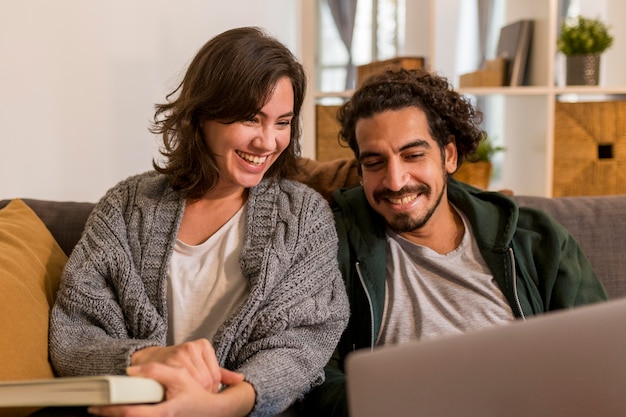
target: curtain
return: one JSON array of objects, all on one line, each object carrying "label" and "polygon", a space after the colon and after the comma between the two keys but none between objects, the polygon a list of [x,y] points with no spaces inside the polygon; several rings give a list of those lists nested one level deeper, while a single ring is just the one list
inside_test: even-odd
[{"label": "curtain", "polygon": [[490,32],[492,29],[492,20],[493,16],[494,0],[477,0],[478,16],[478,32],[479,46],[480,60],[479,67],[483,68],[487,59],[487,50]]},{"label": "curtain", "polygon": [[557,37],[560,32],[561,26],[561,25],[563,21],[567,16],[570,4],[570,0],[560,0],[558,3],[558,11],[557,32]]},{"label": "curtain", "polygon": [[345,86],[346,90],[353,89],[355,84],[355,68],[352,59],[352,52],[351,48],[355,21],[357,0],[328,0],[329,7],[342,41],[344,44],[348,53],[348,62],[346,66],[347,72]]},{"label": "curtain", "polygon": [[[565,57],[562,53],[557,53],[555,59],[555,66],[554,71],[555,82],[557,86],[562,86],[566,84],[566,80]],[[568,16],[570,5],[570,0],[560,0],[558,3],[557,30],[557,39],[560,34],[561,30],[561,26],[563,22]]]},{"label": "curtain", "polygon": [[[493,18],[494,0],[477,0],[478,18],[478,37],[479,43],[478,48],[480,56],[479,68],[484,68],[488,56],[487,51],[490,35],[490,31],[493,30]],[[476,107],[482,110],[487,118],[489,102],[485,96],[478,96],[475,100]],[[484,120],[484,122],[489,122],[488,120]]]}]

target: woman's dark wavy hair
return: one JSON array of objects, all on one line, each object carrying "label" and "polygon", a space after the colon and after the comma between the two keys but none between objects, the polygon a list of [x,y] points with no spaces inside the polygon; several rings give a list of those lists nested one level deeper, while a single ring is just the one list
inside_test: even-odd
[{"label": "woman's dark wavy hair", "polygon": [[306,77],[303,67],[285,45],[267,34],[261,28],[244,27],[229,30],[211,39],[201,48],[191,62],[181,83],[167,97],[167,103],[157,104],[151,132],[162,135],[163,145],[160,152],[166,159],[160,164],[153,159],[153,166],[157,171],[170,177],[173,187],[188,198],[198,198],[215,186],[220,176],[215,160],[205,142],[202,131],[202,124],[209,120],[231,123],[248,120],[259,112],[270,97],[279,79],[287,76],[291,81],[294,94],[294,104],[290,143],[265,175],[274,178],[293,174],[296,169],[296,160],[300,152],[299,138],[301,132],[300,115],[306,89]]},{"label": "woman's dark wavy hair", "polygon": [[480,141],[487,135],[479,126],[482,120],[482,112],[474,108],[468,100],[453,90],[446,78],[422,69],[416,70],[387,70],[387,71],[370,77],[338,111],[337,118],[341,124],[340,139],[351,148],[358,160],[359,151],[355,133],[356,124],[359,119],[368,118],[387,110],[399,110],[413,106],[425,112],[428,121],[430,133],[441,149],[454,139],[458,152],[457,169],[466,157],[475,152]]}]

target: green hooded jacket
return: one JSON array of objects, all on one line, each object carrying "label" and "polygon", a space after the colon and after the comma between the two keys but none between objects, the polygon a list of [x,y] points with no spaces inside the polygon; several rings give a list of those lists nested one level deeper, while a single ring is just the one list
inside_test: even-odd
[{"label": "green hooded jacket", "polygon": [[[520,207],[511,199],[500,193],[482,191],[452,179],[448,184],[448,200],[466,215],[472,227],[482,255],[517,318],[521,319],[549,311],[607,300],[606,292],[579,246],[566,229],[545,213],[536,209]],[[339,263],[351,304],[351,319],[333,356],[326,368],[326,382],[309,393],[304,405],[307,414],[313,416],[347,416],[344,364],[345,357],[354,350],[373,347],[382,322],[385,298],[386,258],[385,221],[368,204],[362,186],[336,191],[334,213],[339,239]]]}]

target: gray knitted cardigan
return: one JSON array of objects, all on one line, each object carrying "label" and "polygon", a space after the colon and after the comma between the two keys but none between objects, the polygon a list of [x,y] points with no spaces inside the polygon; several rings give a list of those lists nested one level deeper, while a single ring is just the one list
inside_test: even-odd
[{"label": "gray knitted cardigan", "polygon": [[[274,181],[264,180],[251,190],[248,201],[246,237],[240,258],[241,269],[250,286],[250,295],[242,307],[222,325],[212,341],[219,361],[224,367],[243,373],[256,390],[256,402],[252,416],[274,416],[323,380],[323,368],[329,359],[348,320],[349,308],[336,257],[337,239],[331,212],[326,201],[318,194],[304,185],[286,180]],[[165,177],[153,171],[126,179],[109,191],[96,206],[89,219],[84,233],[68,261],[51,315],[50,350],[53,365],[59,375],[123,374],[133,352],[145,347],[165,345],[167,332],[166,273],[184,210],[184,201],[169,185]]]}]

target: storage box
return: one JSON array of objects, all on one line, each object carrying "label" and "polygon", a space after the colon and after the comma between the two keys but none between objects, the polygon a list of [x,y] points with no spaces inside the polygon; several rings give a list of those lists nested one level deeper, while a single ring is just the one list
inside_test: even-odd
[{"label": "storage box", "polygon": [[340,125],[336,118],[336,113],[340,106],[338,105],[318,105],[316,107],[316,160],[321,161],[329,161],[338,158],[355,156],[352,151],[348,146],[339,143],[339,137]]},{"label": "storage box", "polygon": [[397,57],[395,58],[372,62],[368,64],[357,66],[356,88],[359,88],[365,80],[372,75],[383,72],[388,69],[397,69],[401,68],[408,69],[419,69],[424,67],[424,57]]},{"label": "storage box", "polygon": [[557,102],[555,108],[555,132],[553,186],[553,196],[560,196],[626,194],[626,101],[605,101],[601,102],[568,103]]},{"label": "storage box", "polygon": [[466,87],[499,87],[505,85],[505,77],[507,69],[507,61],[503,58],[495,58],[497,59],[487,61],[484,69],[480,69],[471,73],[463,74],[461,75],[459,84],[461,88]]},{"label": "storage box", "polygon": [[465,161],[457,171],[453,175],[456,180],[464,182],[480,189],[487,190],[489,186],[492,169],[492,164],[487,161],[479,161],[473,162]]}]

